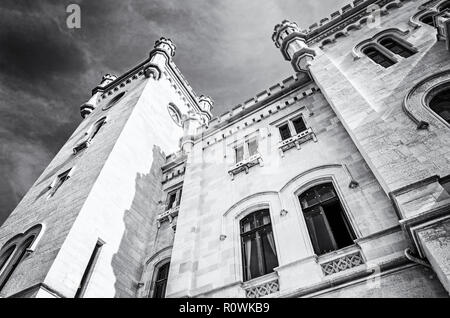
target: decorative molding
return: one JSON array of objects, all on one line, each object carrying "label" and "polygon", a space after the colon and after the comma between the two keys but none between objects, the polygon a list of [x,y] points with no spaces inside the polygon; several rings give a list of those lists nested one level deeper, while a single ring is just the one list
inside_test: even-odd
[{"label": "decorative molding", "polygon": [[287,151],[292,148],[295,147],[299,150],[301,149],[301,144],[306,142],[311,139],[315,142],[317,142],[317,138],[311,127],[309,127],[309,128],[285,140],[282,140],[278,145],[281,157],[284,157],[284,152]]},{"label": "decorative molding", "polygon": [[442,87],[450,87],[450,70],[444,70],[444,71],[434,74],[425,78],[419,82],[408,92],[403,101],[403,109],[407,116],[417,125],[417,129],[428,129],[431,123],[441,129],[450,128],[450,125],[436,113],[428,107],[427,103],[429,102],[430,97]]},{"label": "decorative molding", "polygon": [[159,66],[155,64],[149,64],[144,70],[144,76],[147,78],[152,78],[156,80],[158,80],[161,78],[162,72]]},{"label": "decorative molding", "polygon": [[345,255],[324,263],[320,264],[320,265],[325,276],[332,275],[364,264],[365,263],[360,251]]},{"label": "decorative molding", "polygon": [[246,298],[258,298],[266,296],[279,291],[279,283],[278,278],[276,278],[258,285],[249,287],[245,289]]},{"label": "decorative molding", "polygon": [[256,154],[251,156],[239,162],[234,165],[228,170],[228,174],[231,176],[231,180],[234,180],[234,176],[239,173],[245,171],[246,174],[248,174],[250,168],[254,167],[254,166],[258,165],[262,167],[264,165],[263,162],[262,156],[258,153]]}]

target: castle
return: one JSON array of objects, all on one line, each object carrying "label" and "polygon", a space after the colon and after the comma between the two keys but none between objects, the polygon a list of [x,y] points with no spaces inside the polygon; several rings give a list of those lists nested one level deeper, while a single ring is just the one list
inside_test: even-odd
[{"label": "castle", "polygon": [[0,229],[0,297],[424,297],[449,297],[450,285],[450,0],[357,0],[305,30],[289,20],[276,25],[271,38],[285,60],[291,63],[295,74],[218,117],[211,116],[212,98],[195,93],[174,62],[176,46],[170,39],[160,38],[146,60],[121,76],[105,75],[81,110],[83,120]]}]

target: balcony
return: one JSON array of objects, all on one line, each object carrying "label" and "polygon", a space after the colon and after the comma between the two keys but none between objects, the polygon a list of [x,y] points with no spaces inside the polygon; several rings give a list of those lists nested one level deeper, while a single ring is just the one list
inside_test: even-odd
[{"label": "balcony", "polygon": [[315,134],[312,129],[313,128],[309,128],[287,139],[281,141],[278,146],[281,156],[284,157],[284,152],[294,147],[296,147],[298,150],[301,149],[300,145],[311,139],[315,142],[317,142],[317,139]]},{"label": "balcony", "polygon": [[319,263],[322,269],[323,274],[326,276],[334,274],[354,268],[365,264],[364,259],[358,247],[352,246],[348,247],[319,257]]},{"label": "balcony", "polygon": [[161,223],[167,220],[172,224],[174,220],[174,218],[178,216],[180,206],[177,206],[165,211],[157,216],[157,223],[158,229],[161,225]]},{"label": "balcony", "polygon": [[277,293],[279,290],[279,283],[278,276],[275,272],[257,278],[247,282],[244,282],[242,285],[245,291],[246,298],[259,298],[267,296],[271,294]]},{"label": "balcony", "polygon": [[228,174],[231,176],[232,180],[234,180],[234,176],[244,171],[247,175],[248,173],[250,168],[254,166],[258,165],[262,167],[263,165],[263,161],[261,155],[258,153],[255,154],[239,162],[234,165],[228,170]]}]

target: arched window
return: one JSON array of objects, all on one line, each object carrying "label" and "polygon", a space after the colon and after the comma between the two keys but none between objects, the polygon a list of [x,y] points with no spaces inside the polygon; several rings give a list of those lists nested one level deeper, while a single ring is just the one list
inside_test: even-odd
[{"label": "arched window", "polygon": [[447,87],[447,88],[441,91],[433,97],[431,99],[429,102],[429,106],[431,110],[432,110],[444,120],[448,123],[450,124],[450,87]]},{"label": "arched window", "polygon": [[427,14],[426,14],[421,17],[420,17],[419,21],[423,23],[434,27],[433,14],[431,13]]},{"label": "arched window", "polygon": [[18,247],[13,255],[9,254],[11,258],[7,265],[5,261],[5,267],[2,271],[0,275],[0,291],[1,291],[17,267],[23,259],[28,249],[32,244],[36,236],[33,235],[26,238]]},{"label": "arched window", "polygon": [[166,262],[157,269],[157,272],[154,281],[154,287],[153,298],[165,298],[166,289],[169,271],[170,266],[170,262]]},{"label": "arched window", "polygon": [[300,202],[314,250],[317,255],[321,255],[353,244],[355,237],[332,183],[325,183],[311,188],[299,196]]},{"label": "arched window", "polygon": [[394,38],[389,36],[388,36],[381,38],[379,41],[380,44],[395,54],[402,56],[403,58],[407,58],[414,54],[415,54],[415,52]]},{"label": "arched window", "polygon": [[448,2],[445,2],[438,7],[438,12],[441,12],[447,9],[450,9],[450,1],[446,1]]},{"label": "arched window", "polygon": [[271,223],[269,209],[265,209],[254,212],[240,220],[241,245],[242,243],[244,282],[260,276],[273,272],[274,268],[278,266],[278,261]]},{"label": "arched window", "polygon": [[6,251],[0,254],[0,275],[1,275],[9,260],[16,247],[14,244],[13,246],[9,247]]},{"label": "arched window", "polygon": [[373,46],[369,46],[362,51],[366,55],[376,63],[384,67],[385,68],[387,68],[395,64],[395,62],[377,48]]}]

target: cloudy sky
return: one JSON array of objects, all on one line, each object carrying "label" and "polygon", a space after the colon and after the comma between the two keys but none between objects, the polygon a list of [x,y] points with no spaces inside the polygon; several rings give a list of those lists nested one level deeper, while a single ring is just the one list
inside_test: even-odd
[{"label": "cloudy sky", "polygon": [[[79,106],[89,98],[91,89],[97,85],[102,75],[108,72],[119,75],[146,58],[155,41],[162,36],[170,37],[177,46],[175,61],[196,92],[209,95],[215,100],[214,114],[220,114],[294,73],[270,40],[274,25],[285,19],[295,21],[304,28],[342,7],[350,0],[111,0],[80,1],[2,0],[0,5],[0,178],[0,224],[2,223],[80,122]],[[71,2],[81,6],[81,29],[68,29],[66,23],[66,8]]]}]

